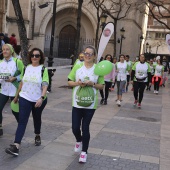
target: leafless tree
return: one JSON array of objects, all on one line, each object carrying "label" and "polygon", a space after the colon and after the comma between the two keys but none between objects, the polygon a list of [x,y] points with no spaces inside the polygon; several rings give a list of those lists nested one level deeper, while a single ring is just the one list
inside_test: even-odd
[{"label": "leafless tree", "polygon": [[27,36],[26,29],[22,13],[22,10],[21,9],[19,0],[12,0],[12,2],[14,9],[16,17],[17,24],[18,26],[18,30],[20,39],[21,49],[21,54],[23,61],[24,65],[27,65],[28,61],[27,61],[28,45],[28,41]]},{"label": "leafless tree", "polygon": [[163,28],[164,26],[165,28],[170,30],[170,1],[168,0],[139,0],[141,1],[137,1],[135,5],[138,10],[142,13],[146,13],[144,12],[146,11],[142,10],[142,6],[145,5],[148,7],[149,11],[148,13],[149,17],[151,17],[161,24],[162,24]]},{"label": "leafless tree", "polygon": [[[116,56],[116,43],[117,35],[116,31],[117,29],[117,25],[118,21],[124,18],[126,18],[130,10],[132,5],[131,0],[129,3],[129,0],[90,0],[94,3],[92,4],[96,4],[98,5],[94,5],[98,11],[97,7],[100,8],[100,11],[106,14],[112,18],[114,23],[114,54],[112,55]],[[97,34],[97,31],[96,32]]]},{"label": "leafless tree", "polygon": [[78,55],[79,49],[79,43],[80,37],[81,23],[82,10],[83,0],[78,0],[78,4],[77,17],[77,29],[76,33],[75,48],[73,61],[74,63]]}]

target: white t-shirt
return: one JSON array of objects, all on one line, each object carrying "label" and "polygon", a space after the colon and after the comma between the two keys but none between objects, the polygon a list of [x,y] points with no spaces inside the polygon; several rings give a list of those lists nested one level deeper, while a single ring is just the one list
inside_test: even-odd
[{"label": "white t-shirt", "polygon": [[162,76],[162,73],[164,69],[164,66],[162,65],[158,65],[158,63],[155,67],[155,76]]},{"label": "white t-shirt", "polygon": [[127,63],[124,61],[124,63],[118,62],[116,65],[116,70],[118,70],[117,77],[117,81],[126,81],[127,78],[126,73],[128,70],[129,72],[129,67]]},{"label": "white t-shirt", "polygon": [[25,73],[22,80],[23,84],[21,91],[19,94],[22,97],[29,101],[33,102],[37,102],[37,100],[41,98],[42,90],[42,82],[49,82],[48,78],[48,74],[47,69],[45,69],[43,75],[43,79],[42,76],[42,69],[43,65],[40,65],[36,67],[31,66],[33,65],[28,65],[25,70]]},{"label": "white t-shirt", "polygon": [[147,76],[148,78],[148,72],[150,72],[150,68],[149,64],[145,62],[146,63],[136,62],[133,67],[132,70],[135,70],[135,75],[136,79],[135,77],[134,81],[137,81],[136,78],[141,80],[144,79],[143,82],[147,82],[148,80]]},{"label": "white t-shirt", "polygon": [[[82,82],[88,79],[89,80],[95,83],[100,84],[104,84],[104,78],[103,76],[99,76],[94,74],[94,70],[96,65],[94,63],[93,67],[89,68],[86,68],[84,64],[84,62],[83,62],[79,64],[77,64],[75,65],[72,70],[68,76],[69,79],[75,82],[78,82],[76,81],[81,80]],[[90,106],[86,107],[81,106],[77,104],[77,100],[76,96],[77,90],[78,90],[80,86],[77,86],[73,88],[72,101],[72,106],[78,108],[95,109],[97,108],[98,100],[98,90],[95,88],[91,87],[89,87],[93,89],[94,93],[94,101]]]},{"label": "white t-shirt", "polygon": [[[16,63],[16,58],[11,57],[8,61],[4,59],[0,61],[0,77],[1,78],[1,76],[6,75],[11,76],[13,77],[17,69],[21,72],[22,72],[23,66],[24,66],[21,61],[17,61],[18,65]],[[5,79],[1,79],[0,80],[1,86],[1,93],[4,95],[14,97],[16,93],[17,89],[11,82],[6,82]]]}]

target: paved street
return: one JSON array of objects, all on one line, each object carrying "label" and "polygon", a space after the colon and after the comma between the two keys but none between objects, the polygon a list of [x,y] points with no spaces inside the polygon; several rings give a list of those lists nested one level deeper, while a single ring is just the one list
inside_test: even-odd
[{"label": "paved street", "polygon": [[170,164],[170,110],[170,84],[167,83],[166,87],[160,89],[160,94],[156,95],[151,92],[146,91],[144,97],[141,109],[135,108],[133,106],[134,99],[131,91],[127,93],[123,94],[123,98],[122,107],[117,107],[115,100],[116,98],[116,92],[111,92],[106,106],[100,105],[96,111],[91,124],[91,138],[87,164],[79,164],[78,161],[79,155],[74,153],[73,150],[75,140],[71,130],[71,99],[72,89],[65,88],[61,87],[67,85],[67,76],[70,70],[69,68],[65,69],[57,69],[53,81],[52,93],[48,94],[48,104],[43,113],[42,134],[41,132],[42,141],[42,145],[38,147],[34,146],[34,138],[32,116],[30,118],[18,157],[13,157],[5,153],[5,148],[13,141],[17,124],[9,108],[9,102],[3,112],[4,119],[3,120],[4,136],[0,138],[0,170],[67,170],[169,170]]}]

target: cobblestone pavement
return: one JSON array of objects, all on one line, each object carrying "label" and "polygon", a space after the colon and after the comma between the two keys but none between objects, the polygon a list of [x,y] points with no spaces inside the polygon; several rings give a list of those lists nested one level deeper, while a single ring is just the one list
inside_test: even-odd
[{"label": "cobblestone pavement", "polygon": [[79,155],[73,152],[75,141],[71,128],[71,99],[72,89],[64,88],[61,87],[67,85],[67,75],[70,70],[69,68],[65,69],[56,69],[55,77],[53,77],[52,88],[52,93],[48,94],[48,104],[43,112],[42,121],[43,119],[41,136],[42,140],[42,145],[38,147],[34,147],[34,133],[32,117],[31,115],[21,147],[19,157],[12,157],[6,154],[4,150],[13,141],[17,124],[9,108],[9,102],[5,107],[3,111],[3,123],[4,135],[0,139],[0,170],[55,170],[110,170],[169,170],[170,164],[170,127],[169,123],[170,119],[169,111],[170,107],[169,103],[170,99],[170,86],[167,82],[166,88],[161,88],[159,96],[152,93],[154,91],[145,91],[141,110],[133,106],[133,95],[131,91],[123,94],[122,106],[118,108],[115,102],[116,96],[116,91],[110,93],[107,106],[99,105],[91,124],[91,139],[89,149],[88,159],[86,164],[79,164],[78,159]]}]

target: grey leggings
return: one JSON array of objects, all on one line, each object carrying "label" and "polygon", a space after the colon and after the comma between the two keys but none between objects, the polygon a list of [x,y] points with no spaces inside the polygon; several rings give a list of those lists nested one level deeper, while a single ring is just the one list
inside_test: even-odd
[{"label": "grey leggings", "polygon": [[126,81],[117,81],[117,95],[122,95],[122,91],[124,87],[125,88]]}]

